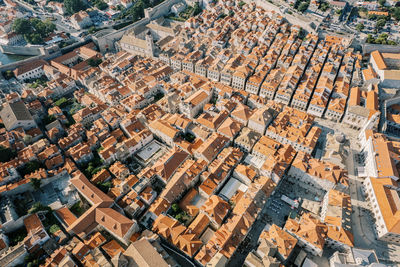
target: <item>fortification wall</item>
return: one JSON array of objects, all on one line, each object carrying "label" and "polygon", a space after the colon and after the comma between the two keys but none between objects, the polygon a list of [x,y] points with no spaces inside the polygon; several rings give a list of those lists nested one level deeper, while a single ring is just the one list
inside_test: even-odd
[{"label": "fortification wall", "polygon": [[0,47],[0,51],[4,54],[11,54],[27,56],[34,56],[43,55],[45,54],[44,49],[40,48],[42,47],[37,47],[19,46],[15,46],[1,45]]},{"label": "fortification wall", "polygon": [[362,51],[363,55],[367,55],[376,50],[380,51],[378,52],[395,53],[400,53],[400,46],[389,45],[373,44],[363,44],[362,47]]},{"label": "fortification wall", "polygon": [[182,0],[167,0],[152,8],[149,8],[145,9],[145,17],[150,19],[151,20],[156,19],[161,16],[167,15],[170,11],[171,6],[178,3],[183,2]]}]

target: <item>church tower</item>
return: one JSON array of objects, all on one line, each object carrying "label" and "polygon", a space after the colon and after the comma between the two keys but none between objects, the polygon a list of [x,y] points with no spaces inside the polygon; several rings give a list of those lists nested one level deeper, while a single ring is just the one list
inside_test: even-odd
[{"label": "church tower", "polygon": [[153,37],[150,30],[148,30],[145,36],[145,38],[147,46],[147,53],[153,57],[154,55],[154,42]]}]

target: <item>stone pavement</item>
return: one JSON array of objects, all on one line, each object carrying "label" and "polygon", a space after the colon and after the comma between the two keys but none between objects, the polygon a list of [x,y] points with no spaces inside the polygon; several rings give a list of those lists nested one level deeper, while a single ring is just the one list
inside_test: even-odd
[{"label": "stone pavement", "polygon": [[[352,219],[354,240],[356,248],[375,249],[378,259],[382,262],[391,264],[400,263],[400,246],[383,242],[376,240],[376,236],[373,227],[374,224],[373,217],[369,209],[369,205],[364,199],[362,191],[362,179],[354,175],[354,155],[355,151],[352,150],[347,160],[347,165],[349,173],[349,184],[350,194],[353,208]],[[355,146],[356,146],[356,142],[350,142]]]}]

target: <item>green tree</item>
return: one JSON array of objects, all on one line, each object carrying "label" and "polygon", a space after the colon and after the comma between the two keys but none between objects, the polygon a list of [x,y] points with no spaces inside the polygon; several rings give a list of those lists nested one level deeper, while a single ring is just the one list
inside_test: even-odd
[{"label": "green tree", "polygon": [[14,21],[12,27],[15,32],[23,35],[26,41],[33,44],[39,44],[43,43],[43,38],[47,37],[51,33],[57,28],[50,20],[43,21],[37,18],[27,19],[23,19],[19,18]]},{"label": "green tree", "polygon": [[64,97],[61,98],[55,102],[54,101],[54,105],[59,106],[57,107],[63,108],[67,106],[68,104],[68,100]]},{"label": "green tree", "polygon": [[396,7],[392,9],[391,12],[390,12],[393,18],[399,21],[400,19],[400,7]]},{"label": "green tree", "polygon": [[38,213],[36,212],[43,211],[51,211],[51,208],[47,206],[45,206],[41,203],[39,202],[37,202],[32,205],[31,209],[29,209],[28,213],[31,214]]},{"label": "green tree", "polygon": [[88,31],[89,34],[92,34],[98,31],[96,27],[95,26],[91,26]]},{"label": "green tree", "polygon": [[89,65],[93,67],[97,67],[98,66],[102,63],[102,59],[100,58],[91,58],[87,60],[88,65]]},{"label": "green tree", "polygon": [[16,153],[11,150],[10,148],[6,148],[6,147],[0,145],[0,162],[7,162],[13,158],[16,157]]},{"label": "green tree", "polygon": [[14,72],[10,70],[8,70],[4,72],[3,75],[6,80],[8,80],[15,77]]},{"label": "green tree", "polygon": [[17,33],[18,34],[26,34],[30,32],[32,28],[32,26],[29,20],[22,18],[18,18],[14,20],[12,27],[13,31]]},{"label": "green tree", "polygon": [[360,23],[359,22],[356,26],[356,28],[358,31],[362,31],[364,28],[365,27],[364,24]]},{"label": "green tree", "polygon": [[382,44],[387,44],[388,34],[384,33],[380,35],[379,34],[378,38],[375,39],[375,43]]},{"label": "green tree", "polygon": [[385,25],[386,24],[386,20],[384,19],[379,19],[376,24],[376,28],[378,29],[382,29]]},{"label": "green tree", "polygon": [[321,3],[321,4],[319,8],[324,12],[328,10],[330,6],[329,3],[325,2]]},{"label": "green tree", "polygon": [[27,144],[31,144],[32,142],[32,136],[27,134],[23,137],[23,140],[26,145]]},{"label": "green tree", "polygon": [[177,220],[180,222],[184,221],[183,220],[183,215],[180,213],[176,215],[175,218]]},{"label": "green tree", "polygon": [[56,233],[59,229],[60,231],[60,227],[56,224],[54,224],[49,228],[49,232],[52,234]]},{"label": "green tree", "polygon": [[144,17],[144,9],[146,5],[145,5],[143,1],[139,1],[135,3],[132,10],[132,15],[133,21],[137,21],[143,17]]},{"label": "green tree", "polygon": [[95,3],[95,7],[96,7],[100,10],[104,10],[108,8],[108,6],[105,2],[101,0],[97,0]]},{"label": "green tree", "polygon": [[109,192],[109,191],[113,186],[111,182],[112,181],[106,181],[108,182],[99,183],[98,182],[97,187],[106,194]]},{"label": "green tree", "polygon": [[379,5],[382,7],[384,7],[386,3],[386,0],[378,0]]},{"label": "green tree", "polygon": [[305,12],[308,8],[309,4],[307,2],[303,2],[299,5],[298,10],[300,12]]},{"label": "green tree", "polygon": [[360,7],[359,9],[358,7],[358,11],[362,13],[367,13],[368,11],[368,9],[364,7]]},{"label": "green tree", "polygon": [[41,179],[33,178],[31,178],[30,181],[30,183],[32,187],[35,191],[41,190]]},{"label": "green tree", "polygon": [[180,208],[179,208],[178,204],[174,203],[175,204],[172,204],[171,208],[175,215],[176,214],[180,212]]},{"label": "green tree", "polygon": [[34,44],[39,44],[43,43],[43,39],[40,34],[36,33],[31,33],[33,34],[25,34],[24,37],[27,42]]},{"label": "green tree", "polygon": [[53,115],[47,115],[42,121],[44,125],[47,125],[55,121],[56,119],[57,118]]},{"label": "green tree", "polygon": [[85,211],[82,206],[80,201],[77,202],[73,205],[72,205],[70,209],[72,213],[78,217],[82,215]]},{"label": "green tree", "polygon": [[85,8],[85,4],[80,0],[65,0],[64,3],[65,8],[66,10],[69,14],[73,14],[82,10]]},{"label": "green tree", "polygon": [[374,43],[375,39],[372,35],[373,34],[368,34],[366,41],[368,43]]},{"label": "green tree", "polygon": [[[202,10],[198,2],[196,2],[193,7],[193,11],[192,16],[196,16],[202,12]],[[240,3],[239,4],[240,6]]]},{"label": "green tree", "polygon": [[24,176],[24,175],[29,174],[37,170],[42,167],[42,164],[36,160],[32,161],[31,161],[25,164],[25,166],[21,169],[20,173]]}]

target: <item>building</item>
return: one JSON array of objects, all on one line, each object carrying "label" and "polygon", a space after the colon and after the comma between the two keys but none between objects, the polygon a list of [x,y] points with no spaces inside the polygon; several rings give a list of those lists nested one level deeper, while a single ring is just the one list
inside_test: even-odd
[{"label": "building", "polygon": [[152,122],[148,125],[149,128],[152,133],[164,142],[171,147],[173,147],[175,138],[178,136],[179,130],[173,127],[167,122],[164,120],[160,119]]},{"label": "building", "polygon": [[92,232],[97,226],[100,226],[121,242],[127,245],[129,244],[131,236],[139,230],[137,222],[134,220],[129,219],[111,207],[114,202],[109,196],[105,194],[88,180],[82,173],[74,173],[74,177],[70,181],[71,183],[78,191],[92,206],[66,229],[68,233],[82,236],[86,236]]},{"label": "building", "polygon": [[258,176],[257,171],[254,167],[246,165],[240,164],[235,168],[235,169],[233,173],[233,177],[240,181],[242,183],[246,185],[250,185],[255,179]]},{"label": "building", "polygon": [[153,164],[152,169],[154,169],[155,173],[158,175],[159,179],[165,183],[167,183],[169,180],[183,163],[189,158],[189,154],[176,147],[175,147],[169,151]]},{"label": "building", "polygon": [[234,141],[234,146],[239,148],[243,151],[249,153],[253,152],[252,151],[253,147],[260,138],[262,136],[259,132],[254,131],[247,127],[244,127],[241,131],[239,135]]},{"label": "building", "polygon": [[348,185],[348,176],[347,171],[332,163],[323,161],[313,158],[309,154],[302,152],[298,152],[289,170],[288,175],[293,179],[301,182],[308,185],[312,185],[316,189],[328,191],[336,186],[339,186],[345,189]]},{"label": "building", "polygon": [[253,130],[263,135],[270,122],[272,121],[273,117],[268,108],[262,108],[255,110],[253,114],[250,117],[248,121],[248,127]]},{"label": "building", "polygon": [[208,198],[221,188],[229,177],[233,170],[244,155],[238,148],[229,147],[224,149],[210,165],[208,172],[203,173],[201,177],[203,181],[199,187],[199,193],[205,197]]},{"label": "building", "polygon": [[292,235],[298,239],[298,245],[308,252],[316,256],[322,256],[324,246],[326,241],[328,229],[326,225],[308,213],[304,213],[299,220],[289,218],[286,222],[284,229]]},{"label": "building", "polygon": [[45,75],[43,66],[48,65],[48,63],[47,62],[41,59],[39,59],[22,65],[14,70],[14,74],[16,78],[20,81],[35,79],[39,78]]},{"label": "building", "polygon": [[233,142],[234,138],[237,136],[241,129],[242,129],[243,125],[237,121],[229,117],[219,126],[219,127],[217,130],[218,133],[230,139],[231,142]]},{"label": "building", "polygon": [[290,107],[285,107],[283,111],[279,113],[279,114],[275,119],[269,126],[266,131],[265,135],[283,144],[289,144],[297,151],[302,151],[311,154],[314,149],[317,142],[322,131],[318,126],[312,126],[312,122],[314,121],[314,117],[302,111],[297,110]]},{"label": "building", "polygon": [[[153,266],[164,267],[176,267],[177,265],[173,260],[169,260],[169,255],[163,250],[161,246],[159,248],[154,246],[153,244],[155,241],[148,240],[147,238],[143,238],[130,244],[128,248],[124,252],[119,255],[116,255],[112,260],[115,266],[140,266],[149,267]],[[120,264],[126,262],[126,265]]]},{"label": "building", "polygon": [[229,144],[229,139],[217,133],[213,133],[208,139],[197,148],[194,154],[196,158],[202,159],[209,163],[210,162],[215,159],[220,152]]},{"label": "building", "polygon": [[208,216],[212,226],[215,228],[213,229],[218,229],[222,224],[227,216],[230,209],[230,207],[229,203],[224,200],[220,197],[216,195],[212,195],[200,208],[200,212],[201,212]]},{"label": "building", "polygon": [[390,178],[379,178],[367,177],[363,183],[363,188],[371,208],[372,213],[375,219],[375,231],[379,240],[400,245],[400,206],[399,187],[397,182]]},{"label": "building", "polygon": [[374,250],[367,250],[354,248],[347,252],[343,253],[336,250],[329,259],[330,267],[343,266],[343,265],[351,267],[360,266],[372,267],[380,263]]},{"label": "building", "polygon": [[344,116],[342,122],[348,124],[352,128],[359,130],[363,128],[372,129],[376,129],[378,125],[379,121],[380,114],[378,102],[378,94],[373,90],[367,92],[363,92],[357,87],[350,88],[351,89],[346,111]]},{"label": "building", "polygon": [[15,129],[21,127],[25,130],[30,130],[28,129],[36,128],[37,126],[34,120],[29,111],[25,105],[21,100],[16,102],[10,103],[8,102],[4,104],[2,109],[0,112],[0,116],[4,125],[8,131],[14,130]]},{"label": "building", "polygon": [[70,156],[76,163],[82,165],[89,162],[90,161],[95,157],[87,144],[79,143],[78,144],[70,148],[66,151],[66,154]]},{"label": "building", "polygon": [[33,252],[41,247],[44,243],[50,239],[50,237],[47,233],[42,223],[37,214],[34,214],[30,215],[24,219],[24,224],[26,228],[28,234],[26,238],[25,236],[24,243],[25,247],[28,251],[29,252]]},{"label": "building", "polygon": [[341,9],[345,10],[347,8],[348,4],[346,1],[338,1],[332,0],[329,2],[330,6],[331,6],[336,9]]},{"label": "building", "polygon": [[262,232],[260,236],[260,239],[264,239],[270,243],[272,243],[277,249],[276,257],[282,262],[284,262],[290,258],[298,241],[297,240],[297,239],[281,228],[274,224],[272,225],[271,225],[269,229]]},{"label": "building", "polygon": [[359,7],[363,7],[369,10],[373,10],[371,11],[377,10],[379,6],[377,1],[360,1],[356,3],[356,6]]},{"label": "building", "polygon": [[325,194],[322,204],[321,213],[321,221],[325,223],[328,227],[327,240],[326,238],[327,245],[336,250],[341,251],[350,251],[350,248],[354,247],[354,237],[352,231],[352,225],[351,220],[352,208],[350,195],[333,189],[332,189]]},{"label": "building", "polygon": [[390,103],[390,107],[387,102],[385,103],[386,109],[385,111],[386,115],[386,119],[383,128],[384,130],[386,127],[386,132],[394,135],[398,135],[400,132],[400,106],[398,103],[397,105],[398,99],[391,99],[391,102],[393,101],[394,103]]},{"label": "building", "polygon": [[165,240],[174,245],[179,249],[191,257],[198,251],[202,244],[198,237],[195,233],[191,233],[187,228],[181,224],[176,220],[168,216],[161,214],[156,219],[153,225],[153,232],[157,233]]},{"label": "building", "polygon": [[75,266],[76,264],[72,258],[70,252],[67,251],[64,247],[60,247],[51,254],[49,258],[46,259],[46,261],[43,266],[45,267],[60,266]]},{"label": "building", "polygon": [[86,11],[79,11],[71,16],[70,19],[71,22],[75,29],[80,30],[88,27],[92,25],[93,23],[89,15]]},{"label": "building", "polygon": [[400,143],[396,141],[389,141],[384,134],[376,133],[371,130],[366,130],[360,134],[360,141],[362,149],[360,155],[364,167],[358,170],[358,175],[364,177],[389,178],[397,181],[399,179],[399,175],[397,165],[399,154],[397,147]]},{"label": "building", "polygon": [[10,33],[5,33],[0,36],[0,44],[5,45],[11,46],[15,46],[17,45],[24,40],[24,39],[23,35],[15,33],[16,32],[8,32]]},{"label": "building", "polygon": [[253,112],[248,106],[243,104],[239,104],[234,110],[231,114],[231,117],[236,120],[238,121],[245,126],[247,126],[249,120],[253,113]]},{"label": "building", "polygon": [[138,34],[134,32],[130,32],[127,34],[123,35],[120,41],[119,42],[122,49],[134,55],[139,55],[143,56],[152,57],[154,56],[154,49],[155,51],[154,40],[151,31],[146,31]]},{"label": "building", "polygon": [[382,53],[376,50],[371,53],[370,62],[375,72],[378,74],[381,81],[381,86],[388,88],[400,88],[400,53]]},{"label": "building", "polygon": [[212,95],[207,92],[203,90],[199,90],[181,102],[179,108],[180,111],[189,118],[193,119],[198,113],[202,111],[205,105],[206,104],[210,102]]}]

